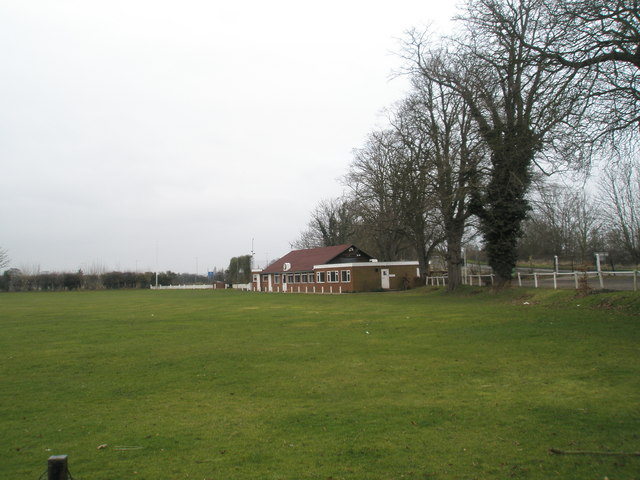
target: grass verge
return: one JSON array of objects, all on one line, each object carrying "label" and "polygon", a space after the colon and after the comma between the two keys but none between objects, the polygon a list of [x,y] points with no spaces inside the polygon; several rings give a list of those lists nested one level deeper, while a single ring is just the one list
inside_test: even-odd
[{"label": "grass verge", "polygon": [[499,293],[469,287],[453,295],[436,288],[397,293],[327,296],[188,291],[145,291],[0,294],[0,380],[0,420],[2,427],[0,470],[9,478],[38,478],[50,454],[69,454],[73,478],[91,480],[122,478],[157,479],[371,479],[638,478],[640,458],[631,456],[587,455],[549,455],[549,449],[610,453],[640,451],[640,418],[639,295],[630,293],[591,295],[579,298],[570,292],[513,290]]}]

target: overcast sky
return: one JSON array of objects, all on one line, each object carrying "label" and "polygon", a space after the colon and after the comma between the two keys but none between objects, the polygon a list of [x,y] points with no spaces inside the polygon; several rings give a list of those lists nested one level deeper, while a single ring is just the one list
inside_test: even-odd
[{"label": "overcast sky", "polygon": [[12,267],[56,271],[90,270],[94,265],[114,270],[152,270],[205,273],[209,268],[226,268],[231,257],[250,253],[253,239],[256,266],[286,254],[309,220],[309,213],[320,200],[340,195],[343,189],[338,179],[346,173],[354,149],[362,145],[369,131],[384,122],[383,109],[402,97],[407,87],[406,79],[390,79],[402,62],[395,53],[406,30],[432,24],[443,30],[454,11],[454,2],[443,0],[327,0],[320,2],[285,0],[260,1],[160,0],[0,0],[0,241],[0,246],[8,251]]}]

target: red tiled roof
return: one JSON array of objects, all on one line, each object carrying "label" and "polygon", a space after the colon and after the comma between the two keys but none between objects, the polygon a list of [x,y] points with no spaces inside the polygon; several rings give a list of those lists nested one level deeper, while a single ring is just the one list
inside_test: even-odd
[{"label": "red tiled roof", "polygon": [[[354,246],[350,244],[341,245],[300,250],[295,250],[290,252],[270,265],[261,272],[266,273],[277,273],[285,271],[298,272],[312,271],[315,265],[325,264],[330,262],[349,248]],[[287,262],[291,267],[285,270],[284,265]]]}]

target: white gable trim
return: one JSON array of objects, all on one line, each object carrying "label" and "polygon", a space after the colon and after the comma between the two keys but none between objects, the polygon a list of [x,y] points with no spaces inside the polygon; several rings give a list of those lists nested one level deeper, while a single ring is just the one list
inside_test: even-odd
[{"label": "white gable trim", "polygon": [[351,268],[364,267],[383,267],[381,268],[396,266],[418,266],[420,262],[416,261],[395,261],[391,262],[365,262],[343,263],[324,264],[318,265],[314,265],[313,269],[324,269],[328,268],[337,269]]}]

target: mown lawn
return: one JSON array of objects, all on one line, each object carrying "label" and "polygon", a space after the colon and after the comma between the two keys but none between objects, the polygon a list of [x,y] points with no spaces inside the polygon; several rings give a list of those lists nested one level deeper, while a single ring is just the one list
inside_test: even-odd
[{"label": "mown lawn", "polygon": [[470,289],[454,296],[439,290],[333,296],[199,291],[124,291],[0,294],[0,471],[6,479],[37,479],[51,454],[69,454],[71,472],[76,480],[149,479],[501,479],[511,478],[640,479],[640,457],[626,455],[550,455],[549,450],[608,452],[640,452],[640,294],[602,294],[576,299],[573,292],[513,291],[498,294]]}]

